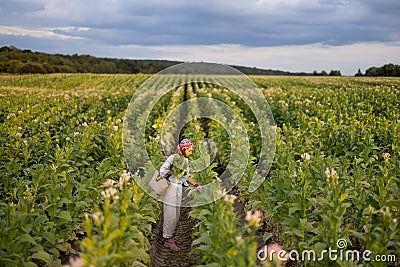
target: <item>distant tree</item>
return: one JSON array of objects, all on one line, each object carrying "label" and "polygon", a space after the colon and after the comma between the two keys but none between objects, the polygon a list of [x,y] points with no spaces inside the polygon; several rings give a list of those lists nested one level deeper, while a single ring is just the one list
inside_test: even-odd
[{"label": "distant tree", "polygon": [[40,73],[41,74],[45,74],[46,72],[45,68],[42,65],[42,64],[34,62],[26,62],[28,63],[23,63],[18,65],[14,70],[14,73],[21,74],[36,74]]},{"label": "distant tree", "polygon": [[331,70],[329,74],[329,76],[341,76],[341,74],[340,70]]},{"label": "distant tree", "polygon": [[365,76],[378,76],[378,68],[376,67],[371,67],[367,69],[365,73]]},{"label": "distant tree", "polygon": [[387,64],[382,67],[384,75],[387,76],[399,76],[400,74],[400,66],[398,65],[391,64]]},{"label": "distant tree", "polygon": [[400,75],[400,65],[388,64],[383,65],[385,66],[379,67],[371,67],[366,70],[365,75],[366,76],[395,76],[399,77]]},{"label": "distant tree", "polygon": [[360,69],[358,69],[358,72],[354,75],[357,76],[363,76],[363,75]]},{"label": "distant tree", "polygon": [[53,73],[55,72],[54,67],[47,62],[44,62],[42,65],[45,70],[47,74]]},{"label": "distant tree", "polygon": [[322,70],[321,75],[322,76],[328,76],[328,73],[324,70]]},{"label": "distant tree", "polygon": [[8,64],[6,72],[9,73],[16,73],[15,70],[19,65],[23,64],[22,62],[18,60],[13,59],[8,61]]}]

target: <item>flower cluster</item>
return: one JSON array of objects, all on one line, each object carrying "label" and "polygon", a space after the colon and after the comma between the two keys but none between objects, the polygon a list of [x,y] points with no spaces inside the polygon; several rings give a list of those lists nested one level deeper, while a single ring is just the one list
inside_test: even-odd
[{"label": "flower cluster", "polygon": [[336,178],[338,178],[338,175],[335,169],[331,168],[332,169],[326,168],[325,173],[327,179]]},{"label": "flower cluster", "polygon": [[131,173],[125,170],[124,170],[119,179],[119,183],[118,181],[119,186],[122,186],[130,181],[131,175]]},{"label": "flower cluster", "polygon": [[111,179],[107,179],[106,182],[103,183],[103,186],[106,187],[112,187],[115,182],[115,181]]},{"label": "flower cluster", "polygon": [[223,190],[218,190],[217,193],[219,195],[225,195],[227,193],[225,188],[221,189]]},{"label": "flower cluster", "polygon": [[218,195],[223,196],[224,196],[224,201],[229,203],[233,204],[234,202],[238,197],[236,195],[232,194],[227,194],[226,190],[224,187],[222,190],[218,190],[217,193]]},{"label": "flower cluster", "polygon": [[384,152],[386,153],[382,153],[382,156],[385,162],[388,162],[389,161],[391,156],[390,153]]},{"label": "flower cluster", "polygon": [[248,223],[251,226],[255,228],[256,228],[260,227],[262,220],[262,214],[259,210],[253,211],[255,212],[248,210],[250,211],[246,211],[246,214],[245,219]]},{"label": "flower cluster", "polygon": [[305,161],[309,161],[311,159],[311,155],[308,153],[303,153],[302,155],[301,153],[301,158]]},{"label": "flower cluster", "polygon": [[96,225],[100,225],[104,220],[104,214],[103,216],[102,212],[99,212],[97,211],[92,213],[92,217]]},{"label": "flower cluster", "polygon": [[224,197],[224,201],[229,203],[233,204],[234,202],[237,198],[237,196],[232,194],[226,194]]},{"label": "flower cluster", "polygon": [[118,201],[119,197],[117,194],[117,190],[115,188],[111,187],[106,189],[101,192],[101,195],[106,198],[111,198],[116,201],[117,199]]},{"label": "flower cluster", "polygon": [[262,248],[259,252],[258,256],[262,256],[261,260],[264,262],[264,266],[273,266],[278,267],[285,266],[287,262],[289,259],[289,255],[280,244],[275,243],[273,244],[267,245]]}]

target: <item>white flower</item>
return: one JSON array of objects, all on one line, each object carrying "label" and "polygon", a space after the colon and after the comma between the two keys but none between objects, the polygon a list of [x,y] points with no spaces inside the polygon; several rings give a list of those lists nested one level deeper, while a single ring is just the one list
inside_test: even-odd
[{"label": "white flower", "polygon": [[7,117],[7,119],[10,119],[11,117],[15,117],[15,114],[14,113],[10,113]]},{"label": "white flower", "polygon": [[92,212],[92,217],[97,225],[99,225],[104,219],[104,217],[102,213],[100,212],[94,212],[93,214]]},{"label": "white flower", "polygon": [[111,187],[115,182],[115,181],[111,179],[107,179],[106,182],[105,182],[102,184],[106,187]]},{"label": "white flower", "polygon": [[117,183],[121,186],[126,183],[129,182],[131,175],[131,173],[126,171],[127,170],[124,170],[119,179],[119,183]]},{"label": "white flower", "polygon": [[302,155],[301,153],[301,158],[306,161],[310,160],[311,159],[311,155],[307,153],[303,153]]},{"label": "white flower", "polygon": [[101,192],[101,195],[105,197],[106,198],[114,198],[112,199],[116,200],[120,198],[116,195],[117,191],[115,188],[111,187],[109,188],[108,188]]},{"label": "white flower", "polygon": [[327,168],[326,167],[325,174],[327,179],[333,178],[337,178],[338,176],[336,170],[332,168],[331,169]]},{"label": "white flower", "polygon": [[384,152],[386,153],[382,153],[382,156],[386,163],[387,162],[389,161],[391,156],[390,153]]}]

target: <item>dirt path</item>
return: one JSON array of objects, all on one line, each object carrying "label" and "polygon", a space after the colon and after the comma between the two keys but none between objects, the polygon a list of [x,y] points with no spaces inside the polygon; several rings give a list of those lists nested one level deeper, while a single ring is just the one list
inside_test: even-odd
[{"label": "dirt path", "polygon": [[180,217],[175,231],[176,244],[181,248],[181,251],[177,252],[171,250],[171,249],[164,247],[163,236],[162,238],[163,218],[163,210],[160,214],[154,229],[153,228],[154,238],[151,243],[151,248],[149,252],[151,260],[150,265],[152,267],[174,266],[179,267],[185,267],[194,266],[198,265],[198,261],[191,253],[192,240],[192,236],[194,224],[194,220],[189,217],[190,207],[181,207]]}]

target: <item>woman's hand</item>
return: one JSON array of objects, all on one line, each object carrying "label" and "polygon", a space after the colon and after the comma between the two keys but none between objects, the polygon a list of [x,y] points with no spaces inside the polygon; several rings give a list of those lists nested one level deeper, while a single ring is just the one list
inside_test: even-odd
[{"label": "woman's hand", "polygon": [[187,183],[188,182],[196,188],[200,189],[201,188],[200,184],[196,183],[190,175],[187,179]]}]

